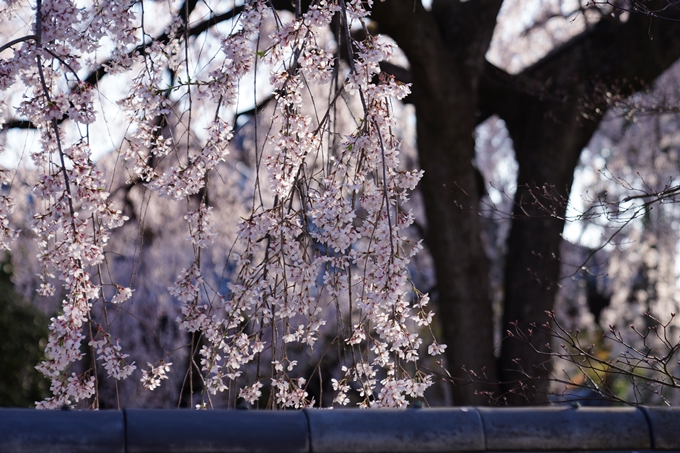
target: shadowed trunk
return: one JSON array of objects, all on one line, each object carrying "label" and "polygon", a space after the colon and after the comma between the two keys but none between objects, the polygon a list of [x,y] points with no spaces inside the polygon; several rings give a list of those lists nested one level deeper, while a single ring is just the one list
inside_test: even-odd
[{"label": "shadowed trunk", "polygon": [[[515,322],[521,330],[546,321],[545,312],[553,309],[560,276],[560,243],[565,221],[564,216],[575,169],[582,149],[586,146],[609,105],[605,92],[611,90],[627,96],[654,80],[680,56],[680,37],[678,23],[632,14],[627,22],[604,17],[598,24],[561,46],[516,77],[484,62],[500,1],[434,2],[431,13],[411,1],[395,1],[375,4],[373,17],[379,24],[380,31],[391,36],[405,52],[411,65],[412,101],[416,108],[420,163],[425,172],[422,184],[428,223],[426,240],[434,260],[439,294],[439,317],[448,346],[447,357],[450,370],[455,379],[467,380],[462,367],[505,382],[504,392],[514,388],[519,378],[528,386],[517,396],[510,394],[506,402],[514,405],[546,401],[551,365],[532,348],[543,349],[549,338],[534,332],[530,345],[510,339],[503,342],[498,372],[494,366],[492,317],[488,279],[488,261],[482,246],[478,208],[481,195],[475,181],[473,133],[481,112],[483,118],[496,112],[506,121],[516,152],[519,169],[512,225],[506,262],[503,332]],[[454,391],[454,404],[482,404],[475,391],[495,390],[485,385],[458,386]]]},{"label": "shadowed trunk", "polygon": [[[632,15],[627,23],[604,19],[590,30],[557,49],[521,75],[544,87],[544,91],[532,95],[525,92],[508,97],[509,104],[500,109],[512,138],[519,168],[512,225],[506,262],[503,331],[514,330],[513,323],[526,332],[533,322],[540,326],[548,320],[545,311],[553,310],[560,277],[560,246],[566,208],[575,170],[581,151],[588,144],[611,100],[605,92],[614,92],[626,97],[650,83],[680,57],[680,24],[670,20],[653,20],[641,15]],[[527,386],[516,395],[510,395],[508,402],[512,404],[546,402],[552,368],[546,356],[535,353],[533,349],[544,350],[550,339],[534,329],[530,346],[511,337],[503,342],[499,370],[500,380],[506,382],[505,391],[516,387],[514,381],[530,375],[533,379],[523,381]]]},{"label": "shadowed trunk", "polygon": [[463,2],[435,1],[429,13],[411,1],[395,1],[374,5],[373,16],[378,22],[381,32],[389,34],[405,52],[411,64],[412,98],[416,109],[419,158],[425,174],[420,186],[424,196],[427,219],[426,242],[435,262],[438,293],[438,314],[447,346],[446,355],[449,371],[454,379],[453,400],[456,405],[485,404],[486,398],[475,395],[494,388],[480,383],[471,384],[466,370],[487,374],[492,380],[496,375],[493,352],[493,318],[489,286],[489,263],[482,244],[478,204],[480,197],[473,161],[478,85],[500,1]]}]

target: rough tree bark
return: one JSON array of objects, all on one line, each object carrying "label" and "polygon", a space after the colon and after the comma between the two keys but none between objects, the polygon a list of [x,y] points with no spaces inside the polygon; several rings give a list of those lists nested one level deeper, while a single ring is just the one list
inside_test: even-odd
[{"label": "rough tree bark", "polygon": [[[475,173],[470,171],[475,154],[473,134],[475,128],[478,86],[497,13],[501,0],[479,1],[463,3],[434,0],[431,12],[425,11],[420,4],[407,0],[376,3],[372,15],[378,22],[380,31],[389,35],[398,43],[410,61],[413,84],[412,98],[416,108],[419,157],[425,175],[421,183],[428,220],[426,240],[435,262],[439,303],[438,311],[448,347],[447,352],[448,368],[454,379],[464,382],[469,380],[463,368],[496,376],[493,354],[493,318],[489,287],[489,265],[481,239],[481,224],[477,207],[480,196]],[[453,403],[463,405],[479,403],[473,392],[489,390],[485,385],[454,386]]]}]

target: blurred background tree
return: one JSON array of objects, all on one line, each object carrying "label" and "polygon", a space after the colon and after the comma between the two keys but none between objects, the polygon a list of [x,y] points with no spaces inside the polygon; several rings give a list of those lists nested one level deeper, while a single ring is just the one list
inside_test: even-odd
[{"label": "blurred background tree", "polygon": [[[502,384],[500,392],[497,386],[462,385],[453,389],[455,404],[480,404],[479,393],[492,393],[512,404],[547,402],[551,368],[533,349],[543,348],[551,338],[539,331],[529,339],[533,348],[509,338],[499,344],[495,340],[488,248],[503,247],[504,253],[499,305],[501,336],[515,322],[522,328],[545,319],[545,311],[553,311],[562,275],[561,244],[575,170],[582,154],[614,100],[624,98],[649,86],[680,57],[680,27],[676,10],[665,1],[579,2],[538,2],[528,11],[529,2],[493,0],[456,1],[433,0],[430,9],[416,1],[375,2],[372,18],[377,22],[377,30],[392,37],[408,57],[416,116],[419,160],[425,173],[421,186],[427,218],[425,238],[434,261],[440,321],[448,344],[447,363],[454,380],[469,381],[468,369]],[[487,193],[480,183],[476,163],[475,132],[478,125],[493,114],[502,120],[509,136],[517,168],[507,236],[488,247],[479,210]],[[524,35],[534,38],[532,47],[523,47],[515,39]],[[528,374],[536,378],[531,383],[523,382]]]}]

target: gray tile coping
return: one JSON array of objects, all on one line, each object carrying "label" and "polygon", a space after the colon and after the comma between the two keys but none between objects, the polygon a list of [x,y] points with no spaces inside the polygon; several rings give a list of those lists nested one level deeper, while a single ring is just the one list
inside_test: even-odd
[{"label": "gray tile coping", "polygon": [[0,452],[15,453],[25,452],[30,453],[50,452],[57,453],[84,453],[88,452],[105,453],[121,453],[125,452],[124,437],[124,419],[122,411],[101,411],[97,412],[75,411],[47,411],[24,409],[0,409]]},{"label": "gray tile coping", "polygon": [[210,411],[126,409],[127,445],[127,453],[178,453],[203,452],[220,453],[243,452],[277,452],[282,453],[309,452],[309,437],[306,416],[301,411],[271,411],[221,410]]},{"label": "gray tile coping", "polygon": [[540,409],[534,408],[478,408],[484,426],[487,450],[492,451],[504,450],[517,451],[537,450],[542,451],[567,450],[571,451],[588,450],[602,451],[607,450],[648,450],[652,448],[650,430],[643,412],[635,408],[567,407],[545,407]]},{"label": "gray tile coping", "polygon": [[651,429],[652,447],[658,450],[680,450],[680,416],[677,408],[663,407],[639,407],[647,417]]},{"label": "gray tile coping", "polygon": [[371,452],[409,452],[415,449],[421,452],[484,451],[484,435],[479,414],[472,408],[449,408],[445,409],[371,410],[306,410],[308,416],[312,451],[316,453]]},{"label": "gray tile coping", "polygon": [[149,453],[305,452],[317,453],[438,452],[582,452],[623,452],[680,451],[680,408],[603,408],[583,407],[481,408],[460,408],[388,410],[370,410],[348,409],[289,411],[219,410],[212,411],[133,409],[118,411],[39,411],[27,409],[0,409],[0,453],[37,452]]}]

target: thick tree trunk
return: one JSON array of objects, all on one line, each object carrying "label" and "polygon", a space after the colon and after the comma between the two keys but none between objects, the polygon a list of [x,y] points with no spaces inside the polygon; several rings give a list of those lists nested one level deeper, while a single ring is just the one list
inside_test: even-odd
[{"label": "thick tree trunk", "polygon": [[[547,321],[546,311],[553,310],[560,277],[560,246],[566,208],[575,169],[582,149],[586,146],[608,107],[609,98],[603,94],[610,90],[626,96],[650,83],[680,57],[679,36],[680,26],[674,22],[656,20],[652,26],[648,18],[633,14],[627,23],[603,20],[588,32],[574,39],[523,73],[546,89],[542,92],[531,94],[524,92],[504,100],[508,103],[502,109],[514,146],[519,169],[512,224],[506,261],[503,331],[514,331],[514,323],[527,334],[532,322],[539,326]],[[546,401],[552,365],[546,356],[535,351],[545,351],[549,338],[534,329],[529,344],[510,337],[503,342],[498,374],[506,389],[520,390],[508,397],[509,404],[539,403]],[[517,386],[517,380],[522,380],[525,386]]]},{"label": "thick tree trunk", "polygon": [[456,405],[484,404],[489,400],[478,393],[493,390],[490,386],[480,383],[485,373],[491,380],[496,378],[493,338],[493,318],[489,287],[489,263],[483,247],[478,207],[480,198],[473,161],[475,152],[474,148],[475,110],[477,106],[477,85],[501,0],[478,1],[467,4],[447,1],[434,1],[431,14],[408,0],[375,5],[373,17],[377,19],[382,32],[388,33],[403,49],[411,64],[412,98],[416,108],[419,157],[425,175],[420,186],[424,196],[427,219],[426,243],[434,259],[437,279],[438,317],[448,348],[446,354],[448,369],[454,381],[453,398]]},{"label": "thick tree trunk", "polygon": [[[551,368],[550,358],[535,351],[547,351],[545,345],[551,341],[547,335],[532,327],[532,322],[539,326],[548,320],[545,312],[553,309],[559,281],[561,265],[560,256],[561,233],[565,223],[565,214],[574,172],[581,151],[595,131],[599,118],[583,123],[576,119],[576,108],[562,110],[560,117],[565,122],[558,122],[549,115],[549,106],[545,105],[530,112],[524,111],[526,120],[525,126],[531,126],[531,134],[523,134],[514,141],[519,170],[511,231],[508,241],[505,275],[505,296],[502,326],[514,334],[516,327],[526,334],[531,331],[530,344],[509,336],[503,341],[499,369],[500,378],[506,389],[517,391],[507,396],[510,404],[546,402]],[[519,381],[526,385],[520,387]]]},{"label": "thick tree trunk", "polygon": [[[481,227],[477,203],[480,197],[471,164],[474,154],[474,144],[471,131],[474,126],[472,111],[474,107],[473,99],[456,99],[457,102],[444,102],[439,98],[427,95],[424,90],[415,89],[416,102],[418,141],[420,163],[425,172],[421,185],[428,221],[426,242],[435,262],[438,294],[438,313],[447,346],[448,369],[458,385],[454,387],[454,405],[484,404],[485,400],[475,396],[475,391],[492,390],[484,386],[464,384],[472,378],[463,370],[473,371],[479,375],[486,373],[493,379],[496,373],[493,358],[493,318],[489,287],[489,266],[480,237]],[[456,115],[456,111],[467,111],[468,115]]]}]

